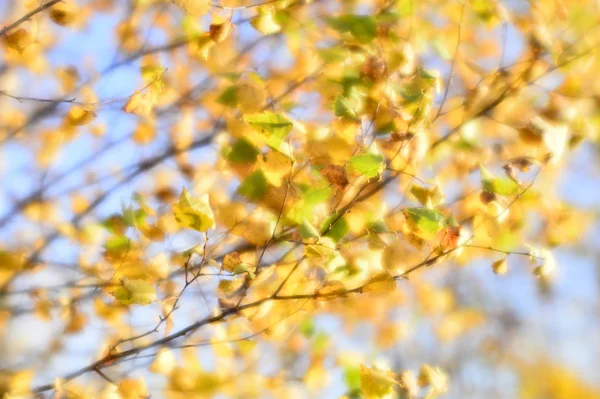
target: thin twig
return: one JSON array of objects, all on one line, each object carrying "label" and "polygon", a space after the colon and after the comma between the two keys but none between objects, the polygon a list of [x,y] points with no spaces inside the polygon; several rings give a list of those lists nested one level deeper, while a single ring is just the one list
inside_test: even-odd
[{"label": "thin twig", "polygon": [[63,0],[51,0],[44,4],[33,10],[9,25],[0,30],[0,36],[2,36],[10,30],[14,29],[22,23],[25,22],[37,14],[45,10],[62,1]]}]

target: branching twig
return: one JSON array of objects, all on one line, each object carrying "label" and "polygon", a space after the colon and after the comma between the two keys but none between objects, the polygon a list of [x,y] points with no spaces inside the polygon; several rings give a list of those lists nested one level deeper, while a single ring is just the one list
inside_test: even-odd
[{"label": "branching twig", "polygon": [[51,0],[41,5],[37,8],[31,11],[25,15],[14,22],[6,26],[0,30],[0,36],[2,36],[9,31],[15,28],[21,24],[27,21],[32,17],[41,12],[45,10],[62,1],[63,0]]}]

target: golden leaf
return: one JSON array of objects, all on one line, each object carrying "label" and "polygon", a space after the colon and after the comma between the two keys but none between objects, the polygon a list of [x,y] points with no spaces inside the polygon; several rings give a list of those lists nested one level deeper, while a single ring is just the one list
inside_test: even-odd
[{"label": "golden leaf", "polygon": [[173,212],[176,219],[180,226],[197,230],[202,232],[206,231],[214,226],[214,216],[209,204],[207,195],[201,198],[196,198],[191,196],[185,187],[181,193],[178,202],[173,205]]},{"label": "golden leaf", "polygon": [[360,388],[362,393],[366,399],[382,399],[392,394],[394,388],[398,383],[396,375],[392,372],[387,370],[382,370],[375,367],[370,368],[360,364]]},{"label": "golden leaf", "polygon": [[137,304],[138,305],[148,305],[156,300],[156,292],[153,285],[141,279],[126,279],[123,284],[123,286],[114,291],[112,294],[119,302],[125,305]]},{"label": "golden leaf", "polygon": [[28,31],[22,28],[20,28],[15,30],[4,35],[4,40],[6,44],[9,48],[13,49],[20,53],[22,53],[28,46],[32,44],[34,40],[28,32]]},{"label": "golden leaf", "polygon": [[190,14],[194,16],[201,16],[207,14],[210,10],[212,5],[211,0],[172,0],[173,3],[182,8],[185,12]]},{"label": "golden leaf", "polygon": [[170,349],[166,348],[161,348],[149,369],[151,372],[159,374],[168,375],[172,371],[175,366],[175,357],[173,353]]},{"label": "golden leaf", "polygon": [[75,333],[79,332],[84,329],[87,323],[88,318],[84,313],[80,311],[75,308],[73,308],[70,312],[68,321],[65,327],[65,333]]},{"label": "golden leaf", "polygon": [[393,292],[396,288],[396,282],[392,275],[389,272],[385,271],[370,278],[367,282],[362,288],[362,292],[367,293],[386,293]]},{"label": "golden leaf", "polygon": [[335,280],[329,280],[324,283],[319,287],[315,290],[315,295],[324,299],[331,298],[344,297],[347,290],[345,286],[339,281]]},{"label": "golden leaf", "polygon": [[137,92],[131,96],[123,107],[123,109],[125,112],[147,117],[151,116],[153,112],[155,102],[148,90],[143,92]]},{"label": "golden leaf", "polygon": [[505,274],[508,270],[506,257],[492,263],[492,269],[494,273],[501,275]]},{"label": "golden leaf", "polygon": [[222,262],[222,266],[223,270],[230,272],[232,272],[243,262],[240,258],[240,254],[237,252],[233,252],[226,254],[223,258]]},{"label": "golden leaf", "polygon": [[277,22],[275,19],[274,11],[272,7],[263,7],[258,9],[258,15],[250,21],[251,25],[258,31],[263,34],[273,34],[278,32],[281,30],[281,26]]},{"label": "golden leaf", "polygon": [[136,379],[129,378],[120,382],[118,386],[118,391],[121,399],[137,399],[147,397],[148,394],[145,382],[142,378]]},{"label": "golden leaf", "polygon": [[209,26],[209,33],[210,37],[214,42],[219,43],[223,42],[228,36],[232,26],[231,21],[227,21],[222,23],[214,23]]},{"label": "golden leaf", "polygon": [[51,20],[57,24],[63,26],[67,26],[72,24],[76,21],[79,11],[76,6],[73,0],[63,0],[56,4],[50,9],[49,14]]},{"label": "golden leaf", "polygon": [[150,121],[141,121],[137,126],[133,133],[132,140],[138,144],[144,145],[151,143],[155,139],[156,135],[156,131],[154,123]]},{"label": "golden leaf", "polygon": [[71,108],[66,116],[66,122],[71,126],[80,126],[88,124],[94,120],[95,116],[93,112],[82,107],[78,105],[71,107]]},{"label": "golden leaf", "polygon": [[426,398],[433,398],[442,393],[444,393],[447,391],[449,382],[448,375],[444,371],[439,368],[434,368],[426,364],[421,367],[419,373],[418,380],[420,387],[425,387],[429,386],[430,388]]}]

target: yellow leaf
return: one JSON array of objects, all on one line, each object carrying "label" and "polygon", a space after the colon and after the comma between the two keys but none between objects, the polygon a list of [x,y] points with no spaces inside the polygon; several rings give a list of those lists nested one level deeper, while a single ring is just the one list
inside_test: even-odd
[{"label": "yellow leaf", "polygon": [[8,399],[30,397],[30,391],[31,383],[34,373],[32,370],[21,370],[23,371],[11,372],[3,372],[0,376],[0,387]]},{"label": "yellow leaf", "polygon": [[156,130],[153,122],[147,121],[141,121],[137,126],[133,133],[133,141],[139,144],[143,145],[147,144],[151,142],[155,139],[156,135]]},{"label": "yellow leaf", "polygon": [[120,382],[118,386],[118,390],[121,399],[138,399],[147,397],[147,389],[145,383],[143,379],[133,379],[129,378],[131,379],[126,379]]},{"label": "yellow leaf", "polygon": [[400,389],[410,398],[417,396],[419,392],[419,388],[417,379],[413,372],[405,370],[401,373],[399,377],[399,381]]},{"label": "yellow leaf", "polygon": [[418,381],[420,386],[423,387],[429,386],[430,388],[428,393],[427,398],[432,398],[439,394],[446,392],[448,387],[448,377],[446,373],[438,367],[434,368],[424,363],[419,372]]},{"label": "yellow leaf", "polygon": [[483,324],[485,320],[484,315],[479,311],[475,309],[470,309],[461,309],[453,311],[446,315],[444,315],[442,319],[436,327],[436,333],[442,342],[446,342],[451,341],[465,334],[471,330]]},{"label": "yellow leaf", "polygon": [[156,300],[156,293],[153,285],[141,279],[128,279],[124,281],[123,286],[114,291],[112,294],[119,302],[125,305],[135,304],[142,305],[150,304]]},{"label": "yellow leaf", "polygon": [[254,217],[243,219],[243,220],[236,224],[232,230],[232,234],[242,237],[250,243],[256,245],[264,245],[271,237],[274,225],[274,222]]},{"label": "yellow leaf", "polygon": [[381,370],[376,367],[369,368],[363,365],[360,365],[360,387],[363,394],[366,399],[376,399],[391,398],[393,394],[394,386],[398,384],[395,374],[393,372],[386,370]]},{"label": "yellow leaf", "polygon": [[107,304],[101,299],[98,296],[94,301],[93,307],[96,315],[110,323],[117,322],[126,308],[118,304]]},{"label": "yellow leaf", "polygon": [[232,272],[243,262],[240,258],[240,254],[237,252],[231,252],[233,253],[229,253],[224,256],[222,262],[222,266],[223,270],[230,272]]},{"label": "yellow leaf", "polygon": [[65,333],[75,333],[79,332],[85,328],[87,321],[87,316],[83,313],[75,308],[73,308],[70,313],[68,321],[65,327]]},{"label": "yellow leaf", "polygon": [[228,21],[221,23],[214,23],[210,25],[209,30],[209,35],[212,40],[217,43],[221,43],[226,39],[229,34],[232,25],[230,21]]},{"label": "yellow leaf", "polygon": [[430,208],[438,205],[444,201],[445,197],[444,193],[440,189],[439,185],[436,184],[435,186],[428,188],[423,187],[418,185],[413,185],[410,189],[410,193],[424,206]]},{"label": "yellow leaf", "polygon": [[237,303],[234,301],[223,297],[219,297],[218,300],[219,307],[220,307],[222,311],[224,311],[234,309],[237,307]]},{"label": "yellow leaf", "polygon": [[265,7],[259,9],[257,16],[250,21],[251,25],[258,31],[263,34],[273,34],[278,32],[281,30],[281,26],[277,23],[274,17],[274,11],[272,7]]},{"label": "yellow leaf", "polygon": [[203,233],[214,226],[214,217],[213,212],[208,203],[208,196],[206,195],[202,198],[195,198],[190,195],[188,191],[184,188],[181,193],[178,202],[173,205],[174,216],[180,226],[197,230]]},{"label": "yellow leaf", "polygon": [[47,201],[40,200],[31,202],[27,205],[23,211],[23,214],[33,221],[40,222],[47,222],[55,219],[56,215],[56,209],[55,204]]},{"label": "yellow leaf", "polygon": [[269,183],[277,187],[281,186],[282,179],[290,172],[292,160],[278,151],[271,150],[261,159],[259,165]]},{"label": "yellow leaf", "polygon": [[339,281],[335,280],[331,280],[324,283],[319,287],[316,290],[315,294],[325,299],[330,298],[343,297],[346,291],[345,286]]},{"label": "yellow leaf", "polygon": [[397,239],[391,243],[383,250],[382,257],[382,265],[385,270],[391,271],[400,272],[404,265],[407,253],[409,249],[406,240],[401,238]]},{"label": "yellow leaf", "polygon": [[52,316],[51,312],[52,308],[52,302],[44,297],[42,297],[35,302],[34,309],[34,314],[41,320],[48,321],[52,321]]},{"label": "yellow leaf", "polygon": [[194,16],[201,16],[206,14],[210,11],[211,7],[211,0],[172,0],[173,3],[182,8],[185,12]]},{"label": "yellow leaf", "polygon": [[60,130],[51,129],[42,131],[39,138],[40,146],[37,155],[37,161],[40,166],[44,168],[48,167],[53,162],[54,162],[60,153],[65,138]]},{"label": "yellow leaf", "polygon": [[229,203],[223,204],[217,207],[216,211],[216,215],[218,222],[226,227],[226,228],[231,229],[248,216],[245,206],[241,203],[235,202],[231,202]]},{"label": "yellow leaf", "polygon": [[84,108],[78,105],[74,105],[69,111],[66,117],[66,122],[71,126],[80,126],[88,124],[95,119],[95,115],[92,111],[84,109]]},{"label": "yellow leaf", "polygon": [[366,284],[362,287],[362,292],[367,293],[369,292],[374,293],[386,293],[393,292],[396,288],[396,282],[392,275],[389,272],[385,271],[370,278]]},{"label": "yellow leaf", "polygon": [[141,37],[137,28],[132,20],[127,20],[117,25],[116,29],[116,33],[120,43],[124,50],[129,51],[133,51],[139,47],[141,43]]},{"label": "yellow leaf", "polygon": [[493,262],[492,267],[493,272],[500,275],[506,274],[507,270],[507,264],[506,257],[497,261]]},{"label": "yellow leaf", "polygon": [[79,80],[79,75],[77,69],[74,67],[71,66],[63,68],[58,68],[56,71],[56,75],[60,82],[63,92],[66,93],[73,91],[76,87],[77,83]]},{"label": "yellow leaf", "polygon": [[34,40],[27,30],[20,28],[4,35],[4,40],[8,47],[15,50],[21,54],[25,48],[32,44]]},{"label": "yellow leaf", "polygon": [[84,196],[76,193],[71,196],[71,209],[74,213],[78,214],[83,212],[89,207],[89,203],[88,199]]},{"label": "yellow leaf", "polygon": [[155,359],[151,365],[149,369],[151,372],[159,374],[168,375],[172,370],[175,366],[175,357],[172,351],[166,348],[161,348],[158,353]]},{"label": "yellow leaf", "polygon": [[0,250],[0,271],[17,271],[21,269],[23,265],[23,261],[22,258],[13,253],[2,250]]},{"label": "yellow leaf", "polygon": [[149,91],[144,92],[137,92],[131,96],[127,102],[123,107],[123,111],[134,114],[147,117],[152,115],[152,113],[155,103],[154,99],[150,96]]},{"label": "yellow leaf", "polygon": [[243,83],[238,86],[236,92],[236,97],[237,103],[241,111],[245,113],[257,112],[261,110],[263,104],[266,98],[265,91],[252,81],[247,83]]},{"label": "yellow leaf", "polygon": [[188,47],[191,54],[205,61],[208,59],[210,51],[215,45],[215,42],[211,38],[208,33],[202,35],[194,40],[191,41]]},{"label": "yellow leaf", "polygon": [[78,10],[75,3],[71,0],[64,0],[54,5],[50,10],[49,15],[51,20],[57,24],[63,26],[67,26],[71,24],[76,21],[78,14]]}]

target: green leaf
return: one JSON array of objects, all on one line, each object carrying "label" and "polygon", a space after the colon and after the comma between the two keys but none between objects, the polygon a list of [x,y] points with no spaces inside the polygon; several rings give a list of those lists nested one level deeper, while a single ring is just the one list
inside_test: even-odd
[{"label": "green leaf", "polygon": [[341,96],[337,96],[334,105],[334,114],[339,117],[355,120],[358,120],[358,117],[354,108],[354,101],[345,97]]},{"label": "green leaf", "polygon": [[299,229],[300,235],[304,238],[315,238],[320,236],[318,230],[311,224],[305,219],[304,219],[301,224]]},{"label": "green leaf", "polygon": [[367,231],[371,233],[375,233],[378,234],[388,232],[387,226],[386,226],[384,221],[380,219],[372,222],[367,225]]},{"label": "green leaf", "polygon": [[115,254],[125,250],[129,249],[131,244],[130,239],[126,236],[120,235],[118,236],[114,236],[110,238],[106,241],[105,246],[106,250],[113,254]]},{"label": "green leaf", "polygon": [[349,391],[353,392],[360,389],[360,370],[358,366],[352,365],[347,365],[344,369],[344,380]]},{"label": "green leaf", "polygon": [[133,209],[133,207],[129,206],[123,210],[122,215],[123,220],[127,226],[138,226],[144,223],[145,219],[147,215],[145,211],[141,208],[137,209]]},{"label": "green leaf", "polygon": [[393,84],[392,87],[396,92],[402,96],[406,103],[419,103],[424,96],[423,92],[417,84],[411,83],[412,84],[404,85],[400,86],[400,85]]},{"label": "green leaf", "polygon": [[372,16],[356,15],[344,15],[337,17],[332,17],[326,18],[326,23],[335,30],[341,33],[349,33],[358,41],[363,44],[366,44],[372,41],[377,36],[377,23],[376,18]]},{"label": "green leaf", "polygon": [[515,194],[519,190],[519,185],[513,180],[506,177],[496,177],[483,166],[480,166],[481,180],[482,188],[486,191],[500,195],[504,195],[503,196]]},{"label": "green leaf", "polygon": [[322,188],[312,188],[306,191],[303,195],[304,202],[308,205],[314,205],[322,203],[328,200],[331,195],[331,191],[332,191],[331,187],[327,186]]},{"label": "green leaf", "polygon": [[312,220],[314,215],[314,209],[316,205],[326,202],[331,195],[332,191],[332,187],[315,188],[298,186],[299,190],[303,190],[301,197],[301,201],[298,201],[286,215],[286,218],[298,224],[302,224],[304,219]]},{"label": "green leaf", "polygon": [[156,292],[153,285],[143,280],[137,279],[130,280],[125,280],[123,286],[114,291],[112,294],[119,302],[125,305],[129,305],[133,304],[144,305],[150,304],[156,300]]},{"label": "green leaf", "polygon": [[218,76],[233,82],[239,79],[241,75],[240,73],[232,72],[224,72],[226,73],[221,73],[216,75]]},{"label": "green leaf", "polygon": [[224,90],[218,98],[216,99],[217,103],[227,106],[234,107],[237,105],[237,87],[235,86],[231,86]]},{"label": "green leaf", "polygon": [[250,278],[253,279],[255,278],[255,275],[253,271],[249,268],[249,264],[243,262],[236,266],[233,271],[234,274],[240,274],[247,273]]},{"label": "green leaf", "polygon": [[322,232],[325,237],[330,237],[333,241],[337,242],[341,240],[347,234],[349,230],[349,226],[345,218],[340,216],[336,212],[328,217],[322,222],[320,227]]},{"label": "green leaf", "polygon": [[248,176],[241,184],[238,188],[237,192],[241,195],[247,198],[248,200],[253,201],[260,199],[265,194],[267,186],[267,181],[265,176],[263,172],[258,170]]},{"label": "green leaf", "polygon": [[424,239],[431,239],[443,228],[447,225],[447,219],[444,214],[436,210],[427,208],[408,208],[402,211],[410,227],[416,235]]},{"label": "green leaf", "polygon": [[300,328],[301,333],[307,338],[311,338],[314,334],[316,331],[316,327],[313,318],[309,318],[307,319],[301,323]]},{"label": "green leaf", "polygon": [[324,61],[328,63],[341,62],[347,59],[348,55],[347,49],[339,47],[333,47],[329,48],[320,48],[316,49],[316,52],[320,57]]},{"label": "green leaf", "polygon": [[184,188],[181,193],[178,201],[173,206],[174,216],[179,225],[185,228],[189,228],[204,232],[213,227],[215,225],[213,212],[208,203],[208,196],[206,195],[202,198],[195,198],[190,195],[186,188]]},{"label": "green leaf", "polygon": [[379,175],[383,169],[383,163],[384,159],[380,154],[368,154],[358,155],[351,158],[350,161],[355,170],[368,177],[371,178],[375,177]]},{"label": "green leaf", "polygon": [[326,350],[330,340],[328,335],[324,332],[323,331],[319,331],[314,335],[313,340],[311,347],[311,353],[315,355],[324,354],[322,353]]},{"label": "green leaf", "polygon": [[256,162],[257,157],[260,152],[257,148],[248,141],[244,139],[238,139],[233,145],[231,149],[227,155],[227,159],[231,162],[236,163],[252,163]]},{"label": "green leaf", "polygon": [[244,121],[248,123],[258,131],[269,136],[273,135],[281,139],[287,136],[291,132],[293,125],[291,121],[287,117],[282,114],[267,111],[259,114],[244,115]]}]

